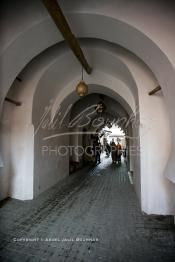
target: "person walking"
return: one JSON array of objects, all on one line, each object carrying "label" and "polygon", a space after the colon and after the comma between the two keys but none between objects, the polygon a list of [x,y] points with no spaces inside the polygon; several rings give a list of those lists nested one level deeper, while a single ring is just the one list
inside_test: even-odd
[{"label": "person walking", "polygon": [[122,151],[122,147],[120,143],[119,144],[119,140],[116,146],[116,156],[117,160],[115,160],[119,163],[117,164],[121,164],[121,159]]},{"label": "person walking", "polygon": [[107,141],[105,148],[107,158],[108,157],[109,157],[111,152],[111,148],[108,142]]},{"label": "person walking", "polygon": [[110,144],[111,147],[111,151],[112,163],[116,163],[117,159],[116,150],[116,145],[114,141],[114,139],[112,139],[112,142]]},{"label": "person walking", "polygon": [[101,163],[101,158],[100,160],[101,152],[101,144],[98,137],[99,136],[95,137],[93,144],[93,148],[95,159],[95,163],[98,164],[96,163]]}]

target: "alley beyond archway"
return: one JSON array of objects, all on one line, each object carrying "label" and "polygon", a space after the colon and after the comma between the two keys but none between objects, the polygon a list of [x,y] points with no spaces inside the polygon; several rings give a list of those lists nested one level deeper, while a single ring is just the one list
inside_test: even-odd
[{"label": "alley beyond archway", "polygon": [[77,261],[101,261],[105,262],[128,261],[132,262],[143,261],[163,261],[172,261],[175,254],[175,245],[173,237],[173,230],[164,225],[161,221],[148,220],[148,218],[141,213],[138,201],[133,188],[128,177],[124,163],[119,167],[111,164],[111,158],[107,158],[103,157],[101,164],[90,168],[88,167],[71,176],[41,195],[36,199],[24,202],[12,199],[4,202],[1,208],[1,216],[2,222],[0,238],[1,244],[1,261]]}]

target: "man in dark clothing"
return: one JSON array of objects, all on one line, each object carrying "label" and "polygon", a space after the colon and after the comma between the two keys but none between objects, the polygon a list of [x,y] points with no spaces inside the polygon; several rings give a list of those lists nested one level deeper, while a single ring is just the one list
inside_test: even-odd
[{"label": "man in dark clothing", "polygon": [[107,157],[109,157],[109,156],[111,152],[111,148],[108,142],[107,141],[105,149]]},{"label": "man in dark clothing", "polygon": [[101,153],[101,144],[98,137],[97,136],[94,140],[93,145],[93,149],[96,161],[96,163],[101,163],[100,157]]},{"label": "man in dark clothing", "polygon": [[118,142],[116,146],[116,150],[117,148],[116,152],[117,156],[117,161],[119,165],[121,162],[122,148],[121,144]]},{"label": "man in dark clothing", "polygon": [[110,144],[111,147],[111,151],[112,163],[116,163],[117,159],[116,150],[116,145],[114,141],[114,139],[112,139],[112,142]]}]

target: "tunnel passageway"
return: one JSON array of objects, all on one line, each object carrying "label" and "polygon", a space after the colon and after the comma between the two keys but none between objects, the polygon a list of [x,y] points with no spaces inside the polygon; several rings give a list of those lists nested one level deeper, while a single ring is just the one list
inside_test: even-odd
[{"label": "tunnel passageway", "polygon": [[31,201],[22,201],[11,199],[4,201],[1,207],[1,232],[0,236],[1,246],[1,261],[77,261],[102,261],[106,262],[127,261],[165,261],[173,261],[175,247],[173,230],[168,228],[159,228],[156,223],[149,224],[147,217],[141,213],[138,201],[132,185],[130,183],[124,162],[118,167],[111,163],[111,158],[107,158],[103,156],[101,164],[93,167],[88,167],[67,178],[57,185],[42,194],[37,198]]}]

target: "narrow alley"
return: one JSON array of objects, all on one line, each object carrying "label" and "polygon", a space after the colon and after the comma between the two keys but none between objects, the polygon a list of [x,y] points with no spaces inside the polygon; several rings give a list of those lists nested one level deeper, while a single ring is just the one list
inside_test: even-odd
[{"label": "narrow alley", "polygon": [[80,261],[84,262],[97,261],[109,262],[126,261],[132,262],[142,261],[149,262],[157,261],[161,262],[172,261],[175,254],[175,245],[173,229],[162,222],[155,219],[149,219],[141,213],[138,201],[132,185],[128,177],[124,163],[120,166],[111,163],[111,158],[107,158],[103,156],[102,163],[93,167],[87,167],[73,175],[65,179],[57,185],[48,190],[32,201],[21,201],[12,199],[6,200],[2,203],[1,210],[1,227],[0,231],[1,253],[1,261],[55,261],[59,262],[68,261]]}]

